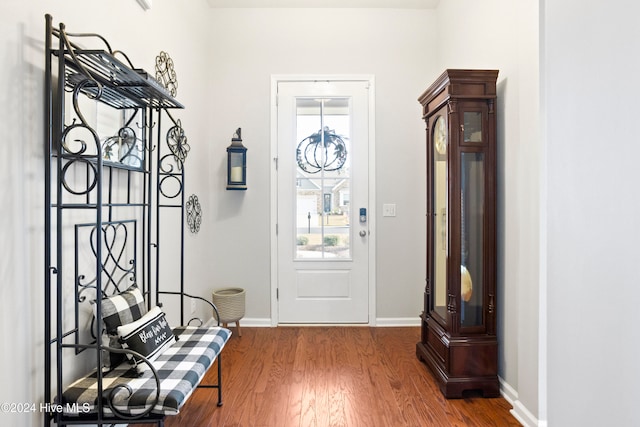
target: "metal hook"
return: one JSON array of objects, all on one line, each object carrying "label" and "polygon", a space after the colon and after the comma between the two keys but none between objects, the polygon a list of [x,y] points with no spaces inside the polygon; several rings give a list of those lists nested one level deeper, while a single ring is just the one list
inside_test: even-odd
[{"label": "metal hook", "polygon": [[136,124],[140,130],[141,129],[146,128],[150,130],[155,127],[156,123],[154,122],[153,124],[149,125],[146,123],[146,118],[145,121],[141,126],[137,121]]}]

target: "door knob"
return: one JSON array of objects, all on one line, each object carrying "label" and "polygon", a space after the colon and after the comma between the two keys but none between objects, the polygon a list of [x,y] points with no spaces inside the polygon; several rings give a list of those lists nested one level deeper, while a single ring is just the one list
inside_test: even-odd
[{"label": "door knob", "polygon": [[359,233],[359,234],[361,237],[365,237],[367,234],[368,233],[364,230],[361,230]]}]

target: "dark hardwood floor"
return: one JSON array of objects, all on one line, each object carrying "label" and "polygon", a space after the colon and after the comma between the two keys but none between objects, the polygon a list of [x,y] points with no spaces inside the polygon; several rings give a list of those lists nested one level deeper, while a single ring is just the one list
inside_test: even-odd
[{"label": "dark hardwood floor", "polygon": [[[520,426],[509,412],[511,406],[502,398],[485,399],[478,396],[448,401],[443,397],[427,367],[415,357],[415,345],[419,338],[420,329],[414,327],[394,328],[343,327],[321,327],[242,328],[242,337],[234,334],[223,351],[223,407],[216,407],[217,389],[196,389],[179,414],[166,419],[166,427],[244,426],[299,427],[358,426],[367,427],[436,426]],[[215,365],[203,380],[215,379]]]}]

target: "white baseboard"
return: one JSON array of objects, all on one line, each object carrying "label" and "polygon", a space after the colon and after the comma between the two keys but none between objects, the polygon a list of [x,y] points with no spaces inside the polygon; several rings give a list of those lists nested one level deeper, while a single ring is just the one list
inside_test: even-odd
[{"label": "white baseboard", "polygon": [[[370,326],[381,327],[420,327],[420,318],[409,317],[411,318],[380,318],[376,319],[376,324]],[[242,327],[273,327],[272,322],[270,318],[244,318],[240,320]],[[215,324],[215,320],[211,319],[207,323]],[[236,326],[233,322],[228,326]],[[356,325],[360,327],[364,325]]]},{"label": "white baseboard", "polygon": [[516,390],[501,377],[499,377],[500,388],[500,392],[507,402],[513,406],[518,399],[518,394]]},{"label": "white baseboard", "polygon": [[517,391],[501,378],[499,378],[501,395],[514,407],[509,411],[516,419],[519,422],[525,427],[546,427],[546,423],[539,422],[535,416],[525,407],[519,399]]},{"label": "white baseboard", "polygon": [[540,422],[538,420],[519,400],[518,400],[513,403],[513,408],[510,412],[523,426],[528,427],[541,427],[546,426],[546,423]]},{"label": "white baseboard", "polygon": [[[267,318],[261,319],[263,318],[244,318],[240,319],[241,327],[271,327],[271,319]],[[208,327],[216,326],[218,321],[211,317],[205,322],[203,326]],[[228,324],[229,327],[236,327],[235,321]]]},{"label": "white baseboard", "polygon": [[[272,327],[271,318],[244,318],[240,320],[240,322],[242,327]],[[235,324],[231,322],[230,326],[235,326]]]},{"label": "white baseboard", "polygon": [[377,318],[375,326],[378,327],[407,327],[420,326],[420,318],[416,316],[417,317],[401,318]]}]

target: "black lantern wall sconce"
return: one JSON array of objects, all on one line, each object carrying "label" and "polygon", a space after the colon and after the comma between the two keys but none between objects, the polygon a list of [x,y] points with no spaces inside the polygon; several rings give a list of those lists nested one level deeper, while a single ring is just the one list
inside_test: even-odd
[{"label": "black lantern wall sconce", "polygon": [[232,139],[232,143],[227,149],[227,190],[247,190],[246,175],[246,156],[247,148],[243,146],[241,136],[241,128],[238,128]]}]

